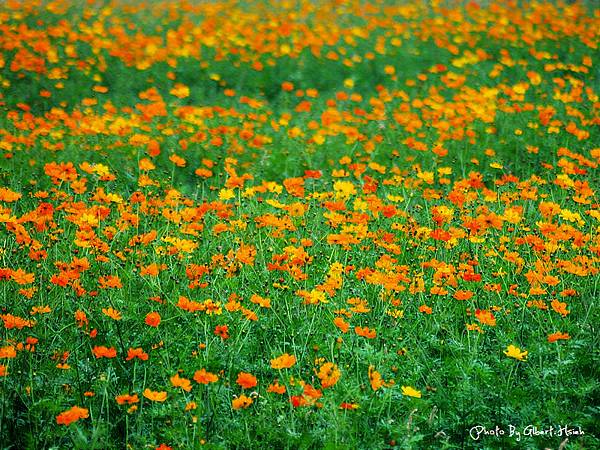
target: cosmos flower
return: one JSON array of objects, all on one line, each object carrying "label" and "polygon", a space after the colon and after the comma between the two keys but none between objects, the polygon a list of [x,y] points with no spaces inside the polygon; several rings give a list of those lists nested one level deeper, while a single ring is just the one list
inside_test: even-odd
[{"label": "cosmos flower", "polygon": [[296,357],[287,353],[271,360],[271,367],[275,369],[282,369],[291,368],[296,362]]},{"label": "cosmos flower", "polygon": [[257,378],[251,374],[249,373],[244,372],[240,372],[236,380],[236,383],[242,387],[242,388],[247,389],[257,386]]},{"label": "cosmos flower", "polygon": [[521,351],[521,349],[513,345],[509,345],[505,351],[504,350],[504,354],[508,357],[516,359],[522,361],[526,360],[527,354],[528,356],[528,351]]},{"label": "cosmos flower", "polygon": [[56,418],[57,424],[62,425],[68,425],[81,419],[88,418],[89,416],[89,411],[88,409],[76,406],[73,407],[59,414]]},{"label": "cosmos flower", "polygon": [[249,407],[253,402],[253,399],[242,394],[238,397],[233,399],[232,402],[232,406],[234,410],[245,409]]}]

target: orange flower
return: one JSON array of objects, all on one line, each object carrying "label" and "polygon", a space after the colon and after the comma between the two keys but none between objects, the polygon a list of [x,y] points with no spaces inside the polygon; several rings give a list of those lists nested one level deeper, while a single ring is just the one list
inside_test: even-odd
[{"label": "orange flower", "polygon": [[255,377],[249,373],[244,372],[240,372],[238,375],[236,382],[239,385],[243,388],[246,389],[254,387],[257,385],[257,381],[256,377]]},{"label": "orange flower", "polygon": [[278,381],[276,379],[276,381],[268,386],[267,391],[268,392],[276,393],[281,395],[285,393],[286,392],[286,388],[284,385],[280,385]]},{"label": "orange flower", "polygon": [[161,268],[158,264],[154,263],[150,264],[151,265],[141,267],[140,272],[140,276],[150,276],[155,277],[158,275]]},{"label": "orange flower", "polygon": [[161,317],[159,313],[157,312],[151,312],[146,315],[145,320],[146,325],[153,327],[158,327],[161,321]]},{"label": "orange flower", "polygon": [[139,358],[140,360],[145,361],[149,359],[149,355],[148,354],[144,352],[142,348],[129,348],[128,353],[126,360],[129,361],[135,358]]},{"label": "orange flower", "polygon": [[173,88],[169,91],[170,94],[181,99],[188,97],[190,94],[190,88],[185,85],[181,83],[176,83]]},{"label": "orange flower", "polygon": [[192,387],[190,380],[180,377],[177,373],[169,379],[174,387],[179,387],[184,390],[184,391],[189,392],[191,391]]},{"label": "orange flower", "polygon": [[342,402],[339,407],[340,409],[351,410],[355,410],[359,408],[360,407],[359,404],[355,403]]},{"label": "orange flower", "polygon": [[253,402],[252,398],[246,396],[242,394],[238,397],[232,400],[232,405],[233,409],[237,410],[242,408],[244,409],[249,407]]},{"label": "orange flower", "polygon": [[86,315],[85,312],[81,311],[82,310],[77,310],[74,315],[78,327],[83,327],[83,326],[88,324],[88,320]]},{"label": "orange flower", "polygon": [[137,394],[130,395],[128,394],[123,394],[115,397],[116,400],[119,405],[128,404],[134,404],[139,402],[139,398]]},{"label": "orange flower", "polygon": [[448,290],[443,287],[439,286],[433,286],[432,288],[431,286],[430,293],[433,295],[438,295],[443,296],[448,294]]},{"label": "orange flower", "polygon": [[208,372],[203,368],[203,369],[199,370],[195,372],[193,378],[197,383],[202,384],[208,385],[209,383],[213,383],[218,381],[218,376],[212,373]]},{"label": "orange flower", "polygon": [[553,310],[564,317],[565,317],[571,312],[565,308],[567,308],[567,304],[563,302],[561,302],[556,299],[554,299],[551,303]]},{"label": "orange flower", "polygon": [[427,314],[432,314],[432,308],[425,304],[421,305],[418,310],[420,311],[419,312]]},{"label": "orange flower", "polygon": [[548,335],[547,339],[550,344],[559,340],[568,340],[571,338],[569,334],[560,332],[555,332],[555,333]]},{"label": "orange flower", "polygon": [[305,397],[300,395],[290,396],[290,401],[294,407],[304,406],[307,405],[307,400],[304,398]]},{"label": "orange flower", "polygon": [[210,178],[212,175],[213,177],[213,172],[211,170],[204,168],[197,168],[194,173],[198,176],[204,178]]},{"label": "orange flower", "polygon": [[256,294],[253,294],[250,298],[251,302],[265,308],[270,308],[271,306],[270,299],[268,298],[264,298]]},{"label": "orange flower", "polygon": [[178,155],[177,154],[173,154],[168,158],[178,167],[185,167],[186,165],[186,160]]},{"label": "orange flower", "polygon": [[294,84],[288,81],[284,81],[281,85],[282,90],[289,92],[293,90],[294,88]]},{"label": "orange flower", "polygon": [[372,329],[370,329],[367,327],[355,327],[355,332],[357,335],[372,339],[376,337],[376,330]]},{"label": "orange flower", "polygon": [[167,393],[163,391],[153,391],[147,388],[143,391],[143,396],[148,399],[152,401],[160,402],[164,402],[167,398]]},{"label": "orange flower", "polygon": [[99,278],[98,280],[100,288],[104,289],[113,288],[121,288],[123,287],[120,279],[118,276],[107,275],[109,276],[104,276]]},{"label": "orange flower", "polygon": [[393,385],[395,381],[391,380],[390,382],[385,382],[379,372],[375,370],[374,366],[370,365],[368,371],[368,375],[371,386],[374,391],[376,391],[382,387],[388,387]]},{"label": "orange flower", "polygon": [[78,175],[76,170],[72,162],[64,163],[60,163],[53,162],[45,164],[44,169],[45,173],[52,178],[52,182],[58,185],[60,181],[72,181],[77,179]]},{"label": "orange flower", "polygon": [[483,331],[477,324],[473,323],[474,324],[466,324],[466,326],[467,330],[472,331],[478,331],[479,333],[483,333]]},{"label": "orange flower", "polygon": [[[252,266],[254,265],[254,261],[256,254],[256,249],[253,245],[249,245],[242,243],[241,244],[235,255],[236,259],[241,263],[246,264]],[[270,303],[269,305],[264,307],[270,307]],[[267,300],[269,299],[264,299]]]},{"label": "orange flower", "polygon": [[11,345],[3,347],[0,347],[0,359],[10,359],[15,358],[17,354],[14,346]]},{"label": "orange flower", "polygon": [[276,358],[271,360],[271,367],[275,369],[280,369],[291,368],[296,362],[296,356],[286,353]]},{"label": "orange flower", "polygon": [[[283,180],[283,184],[286,190],[290,195],[301,198],[304,197],[305,192],[304,183],[305,182],[304,178],[296,177],[298,178],[291,178]],[[304,208],[301,203],[302,213],[304,212]],[[302,214],[297,214],[300,215]]]},{"label": "orange flower", "polygon": [[12,271],[12,275],[11,276],[12,280],[21,285],[33,283],[35,280],[35,274],[31,273],[28,273],[21,269],[17,269]]},{"label": "orange flower", "polygon": [[467,300],[471,299],[474,295],[472,291],[466,290],[457,290],[453,296],[456,300]]},{"label": "orange flower", "polygon": [[122,319],[122,316],[120,312],[111,307],[107,308],[102,308],[102,313],[111,318],[118,321]]},{"label": "orange flower", "polygon": [[116,357],[117,353],[115,348],[113,347],[107,348],[109,347],[103,346],[94,346],[92,350],[93,353],[96,358],[101,358],[103,357],[108,358],[112,358]]},{"label": "orange flower", "polygon": [[184,409],[186,411],[194,410],[197,409],[197,403],[193,401],[191,401],[187,403]]},{"label": "orange flower", "polygon": [[488,310],[485,310],[477,309],[475,313],[475,316],[479,322],[485,325],[492,326],[496,326],[496,320],[492,312]]},{"label": "orange flower", "polygon": [[73,406],[73,407],[59,414],[56,418],[57,424],[68,425],[81,419],[89,417],[89,409],[83,408],[77,406]]},{"label": "orange flower", "polygon": [[138,164],[139,169],[143,171],[150,171],[155,169],[156,167],[152,162],[152,161],[147,158],[141,158]]},{"label": "orange flower", "polygon": [[1,188],[0,189],[0,201],[7,202],[7,203],[14,202],[18,200],[22,197],[22,194],[18,193],[15,192],[9,189],[3,187]]},{"label": "orange flower", "polygon": [[349,328],[349,323],[344,320],[344,319],[340,317],[336,317],[333,321],[336,326],[337,327],[344,333],[348,332]]},{"label": "orange flower", "polygon": [[6,314],[4,315],[0,315],[0,318],[3,322],[4,327],[7,329],[12,329],[14,328],[19,329],[23,329],[25,326],[30,328],[34,326],[36,322],[24,319],[17,316],[13,316],[12,314]]},{"label": "orange flower", "polygon": [[321,366],[317,374],[317,375],[321,381],[322,388],[328,388],[334,386],[338,381],[341,375],[341,373],[337,365],[331,362],[327,362]]},{"label": "orange flower", "polygon": [[33,306],[32,309],[30,313],[31,315],[42,314],[50,313],[52,311],[50,307],[46,305],[44,306]]},{"label": "orange flower", "polygon": [[218,336],[219,336],[224,340],[229,338],[228,330],[229,332],[229,330],[227,325],[218,325],[215,327],[214,334]]}]

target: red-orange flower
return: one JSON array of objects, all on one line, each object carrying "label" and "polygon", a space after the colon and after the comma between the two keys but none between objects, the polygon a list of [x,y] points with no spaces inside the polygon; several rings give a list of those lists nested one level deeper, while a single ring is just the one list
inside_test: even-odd
[{"label": "red-orange flower", "polygon": [[142,348],[129,348],[126,360],[129,361],[135,358],[137,358],[143,361],[145,361],[149,359],[149,355],[148,354],[144,352]]},{"label": "red-orange flower", "polygon": [[59,414],[56,418],[57,424],[68,425],[81,419],[89,417],[89,409],[83,408],[77,406],[73,406],[73,407]]},{"label": "red-orange flower", "polygon": [[92,350],[93,353],[96,358],[101,358],[103,357],[108,358],[112,358],[116,357],[117,353],[115,348],[113,347],[99,346],[94,346]]},{"label": "red-orange flower", "polygon": [[221,337],[224,340],[229,338],[229,332],[228,334],[229,329],[227,325],[217,325],[214,330],[214,334]]},{"label": "red-orange flower", "polygon": [[568,340],[571,338],[569,334],[560,332],[556,332],[551,334],[549,334],[547,339],[550,344],[559,340]]},{"label": "red-orange flower", "polygon": [[161,321],[161,317],[159,313],[157,312],[151,312],[146,315],[145,320],[146,325],[153,327],[158,327]]},{"label": "red-orange flower", "polygon": [[477,309],[475,313],[475,316],[479,322],[485,325],[492,326],[496,326],[496,320],[492,312],[488,310],[485,310]]},{"label": "red-orange flower", "polygon": [[238,375],[236,382],[239,385],[243,388],[246,389],[254,387],[257,385],[257,378],[252,375],[252,374],[244,372],[240,372]]}]

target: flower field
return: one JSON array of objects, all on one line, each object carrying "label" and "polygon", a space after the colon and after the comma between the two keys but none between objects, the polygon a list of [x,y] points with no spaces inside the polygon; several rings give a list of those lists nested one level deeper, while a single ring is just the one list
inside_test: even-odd
[{"label": "flower field", "polygon": [[325,448],[329,449],[600,448],[600,357],[599,350],[600,189],[600,10],[593,2],[463,1],[397,2],[382,0],[188,1],[6,0],[0,4],[0,448],[12,449]]}]

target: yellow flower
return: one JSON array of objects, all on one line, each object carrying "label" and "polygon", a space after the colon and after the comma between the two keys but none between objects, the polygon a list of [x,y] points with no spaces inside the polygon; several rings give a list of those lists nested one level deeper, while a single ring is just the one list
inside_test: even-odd
[{"label": "yellow flower", "polygon": [[346,181],[338,181],[334,183],[333,188],[335,192],[337,198],[347,198],[352,195],[356,195],[356,188],[352,182]]},{"label": "yellow flower", "polygon": [[505,351],[504,350],[504,354],[508,357],[514,358],[519,360],[522,361],[526,359],[528,352],[529,351],[524,351],[522,352],[520,348],[516,347],[513,345],[509,345]]},{"label": "yellow flower", "polygon": [[171,95],[172,95],[179,98],[185,98],[189,96],[190,92],[189,87],[186,86],[180,83],[176,83],[174,87],[169,91]]},{"label": "yellow flower", "polygon": [[408,396],[414,397],[417,398],[421,398],[422,395],[421,392],[409,386],[402,386],[402,394]]},{"label": "yellow flower", "polygon": [[224,188],[225,189],[221,189],[219,193],[219,199],[222,200],[227,200],[231,199],[235,197],[234,191],[232,189],[228,189]]}]

